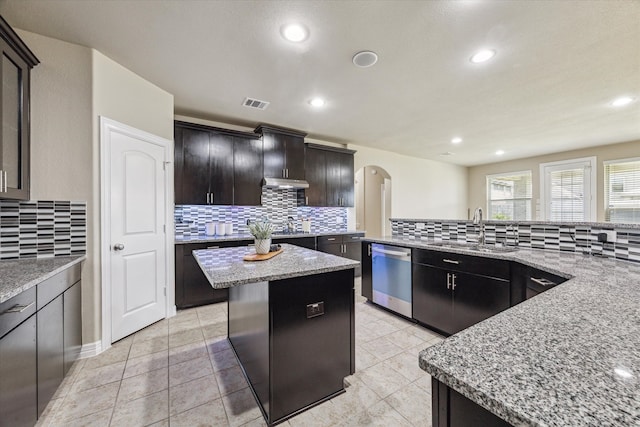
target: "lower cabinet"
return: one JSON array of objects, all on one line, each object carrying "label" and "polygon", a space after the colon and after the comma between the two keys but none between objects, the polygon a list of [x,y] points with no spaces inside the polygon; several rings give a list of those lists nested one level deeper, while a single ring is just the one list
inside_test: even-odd
[{"label": "lower cabinet", "polygon": [[273,244],[279,244],[286,243],[299,246],[310,249],[316,250],[316,237],[295,237],[287,238],[279,237],[275,237],[271,240]]},{"label": "lower cabinet", "polygon": [[82,345],[82,329],[81,306],[81,282],[79,281],[63,293],[64,326],[64,374],[66,375],[75,361],[79,358]]},{"label": "lower cabinet", "polygon": [[38,370],[38,415],[42,414],[49,401],[53,396],[64,377],[64,309],[63,304],[64,296],[60,295],[37,312],[37,356]]},{"label": "lower cabinet", "polygon": [[245,246],[253,242],[248,240],[230,241],[226,242],[187,244],[175,244],[175,291],[176,307],[180,309],[226,301],[228,298],[228,289],[213,289],[211,285],[192,255],[192,251],[210,248]]},{"label": "lower cabinet", "polygon": [[373,292],[372,259],[371,242],[361,242],[361,295],[369,300],[373,300]]},{"label": "lower cabinet", "polygon": [[36,315],[33,315],[6,335],[0,338],[0,427],[11,427],[32,426],[36,423],[38,414],[37,395],[37,361],[36,338]]},{"label": "lower cabinet", "polygon": [[[364,236],[364,233],[355,233],[351,234],[334,235],[322,236],[317,237],[317,250],[323,252],[362,262],[361,261],[361,240]],[[355,268],[355,276],[357,277],[361,276],[361,265]]]}]

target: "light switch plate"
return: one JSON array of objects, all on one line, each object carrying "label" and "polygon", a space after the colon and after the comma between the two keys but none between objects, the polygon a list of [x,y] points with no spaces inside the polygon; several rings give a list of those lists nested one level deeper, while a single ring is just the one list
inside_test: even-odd
[{"label": "light switch plate", "polygon": [[607,242],[609,243],[613,243],[617,241],[617,232],[614,230],[602,230],[602,234],[603,233],[607,234]]}]

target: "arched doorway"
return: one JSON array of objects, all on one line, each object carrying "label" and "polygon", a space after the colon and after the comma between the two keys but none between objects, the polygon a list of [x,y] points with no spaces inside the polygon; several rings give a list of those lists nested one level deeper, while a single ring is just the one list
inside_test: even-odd
[{"label": "arched doorway", "polygon": [[366,231],[366,235],[370,237],[377,237],[389,235],[391,234],[389,218],[391,217],[391,178],[388,172],[379,166],[369,165],[358,170],[355,175],[355,189],[356,229],[360,231]]}]

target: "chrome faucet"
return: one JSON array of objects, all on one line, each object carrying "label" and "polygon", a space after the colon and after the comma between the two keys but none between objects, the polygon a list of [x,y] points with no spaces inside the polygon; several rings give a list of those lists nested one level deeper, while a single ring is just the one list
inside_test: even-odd
[{"label": "chrome faucet", "polygon": [[292,216],[288,216],[287,219],[287,225],[286,232],[291,233],[293,233],[295,230],[294,218]]},{"label": "chrome faucet", "polygon": [[476,209],[474,213],[473,220],[473,224],[479,226],[478,244],[481,246],[485,246],[485,232],[483,220],[483,212],[481,207],[476,208]]}]

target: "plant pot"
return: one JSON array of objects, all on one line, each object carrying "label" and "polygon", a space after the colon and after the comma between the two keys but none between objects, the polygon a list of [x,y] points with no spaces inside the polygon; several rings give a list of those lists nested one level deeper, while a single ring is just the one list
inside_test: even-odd
[{"label": "plant pot", "polygon": [[256,253],[259,254],[265,254],[269,253],[272,239],[270,238],[266,239],[256,239],[254,240]]}]

